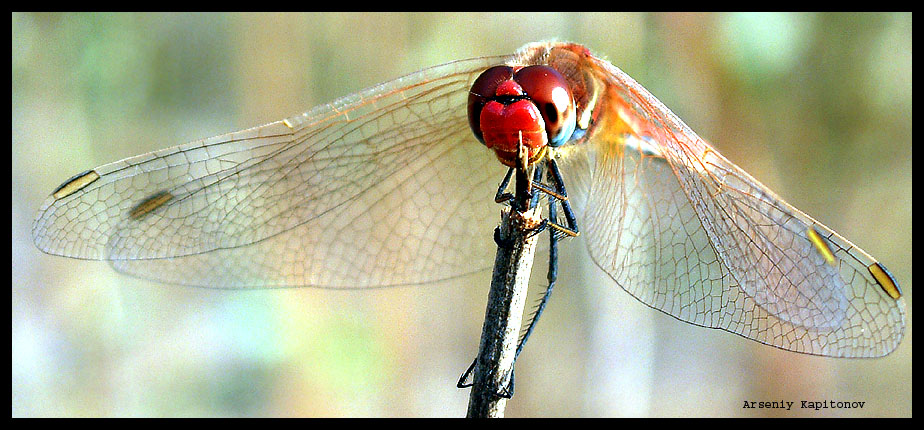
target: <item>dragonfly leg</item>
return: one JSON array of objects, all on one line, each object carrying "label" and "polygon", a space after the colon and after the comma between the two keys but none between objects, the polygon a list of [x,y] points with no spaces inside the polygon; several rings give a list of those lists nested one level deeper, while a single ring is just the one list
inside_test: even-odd
[{"label": "dragonfly leg", "polygon": [[468,368],[461,376],[457,384],[457,388],[467,388],[472,386],[474,384],[471,382],[466,382],[471,376],[477,362],[477,357]]},{"label": "dragonfly leg", "polygon": [[[541,224],[531,230],[532,234],[536,234],[550,228],[557,233],[559,238],[567,236],[574,237],[579,235],[576,219],[570,204],[561,174],[554,159],[549,158],[546,162],[548,168],[546,175],[549,185],[540,182],[538,172],[531,186],[541,191],[549,196],[549,204],[550,208],[557,203],[560,205],[565,216],[565,226],[558,222],[557,213],[553,216],[550,210],[550,216],[543,220]],[[534,193],[532,197],[534,202],[538,197],[538,193]],[[531,206],[535,207],[535,203]]]},{"label": "dragonfly leg", "polygon": [[[461,376],[457,384],[457,388],[467,388],[472,386],[474,382],[467,382],[471,377],[477,362],[477,357],[468,368]],[[514,373],[511,371],[509,380],[505,387],[500,391],[496,393],[496,396],[509,399],[513,397],[514,377]]]},{"label": "dragonfly leg", "polygon": [[[550,158],[547,162],[548,168],[546,175],[548,180],[554,183],[555,189],[563,198],[556,198],[562,209],[566,220],[567,227],[559,229],[562,234],[573,237],[579,235],[579,230],[575,216],[568,199],[564,183],[555,160]],[[550,214],[550,217],[555,223],[557,227],[562,227]],[[550,206],[554,206],[554,202],[550,201]]]},{"label": "dragonfly leg", "polygon": [[[544,184],[540,182],[544,170],[538,165],[533,173],[529,187],[530,197],[530,209],[538,204],[539,193],[532,191],[532,187],[548,195],[549,207],[549,216],[530,231],[531,235],[538,234],[548,229],[550,233],[550,240],[549,263],[547,278],[549,285],[532,314],[526,330],[518,342],[513,363],[523,350],[526,342],[535,329],[537,323],[548,302],[557,279],[558,267],[558,242],[561,238],[578,235],[577,222],[567,197],[567,193],[555,160],[549,159],[547,163],[546,177],[551,186]],[[496,195],[495,201],[502,203],[510,200],[514,197],[505,191],[511,178],[514,169],[510,168],[501,184]],[[503,398],[512,398],[515,390],[515,367],[511,369],[507,384],[496,395]],[[472,387],[472,382],[468,382],[477,363],[477,357],[462,375],[457,383],[458,388]],[[500,246],[506,246],[507,241],[500,236],[499,228],[495,228],[494,236],[495,242]],[[566,221],[564,226],[558,223],[558,205],[562,207]]]},{"label": "dragonfly leg", "polygon": [[[520,340],[515,354],[514,361],[518,358],[530,336],[533,332],[541,315],[547,304],[557,280],[558,268],[558,242],[561,238],[569,236],[576,236],[579,232],[576,220],[569,202],[562,178],[554,160],[548,159],[547,179],[555,188],[555,193],[549,193],[549,217],[537,229],[550,228],[550,236],[549,263],[547,276],[548,286],[532,315],[526,330]],[[513,396],[515,388],[515,368],[513,366],[508,384],[503,392],[498,394],[502,397],[509,398]],[[560,226],[557,221],[559,203],[565,215],[567,227]]]},{"label": "dragonfly leg", "polygon": [[514,195],[510,193],[506,192],[506,188],[508,187],[514,171],[514,168],[509,168],[506,175],[500,184],[496,193],[495,198],[495,203],[504,203],[513,199]]},{"label": "dragonfly leg", "polygon": [[[542,220],[541,224],[534,228],[530,231],[531,235],[537,234],[548,229],[555,231],[559,238],[568,236],[574,237],[579,235],[576,219],[570,204],[561,174],[554,159],[548,159],[547,162],[548,169],[545,173],[550,186],[540,182],[541,176],[538,168],[534,179],[531,186],[548,195],[550,208],[557,203],[561,206],[565,216],[566,221],[564,226],[558,221],[557,215],[550,212],[550,216]],[[533,203],[531,207],[535,206],[538,193],[534,193],[532,197]]]},{"label": "dragonfly leg", "polygon": [[539,164],[534,165],[533,177],[528,190],[531,196],[530,198],[529,209],[535,208],[538,204],[539,198],[539,193],[533,190],[533,188],[539,189],[541,191],[538,187],[542,185],[540,182],[543,174],[543,170]]},{"label": "dragonfly leg", "polygon": [[[529,210],[538,205],[539,193],[534,191],[532,188],[536,188],[543,192],[549,188],[540,182],[543,172],[540,165],[535,165],[533,172],[527,191],[530,195],[529,200]],[[506,203],[516,197],[512,194],[505,191],[508,186],[514,172],[515,168],[509,168],[507,173],[498,188],[495,198],[495,202],[500,203]],[[496,245],[503,247],[509,247],[509,242],[505,238],[501,237],[499,227],[495,227],[494,238]],[[531,230],[529,236],[537,234],[545,230],[548,226],[547,220],[543,220],[541,224]]]},{"label": "dragonfly leg", "polygon": [[527,237],[531,237],[544,231],[550,228],[551,222],[547,219],[543,219],[540,224],[533,228],[527,230],[528,234]]},{"label": "dragonfly leg", "polygon": [[[547,275],[548,286],[532,315],[526,330],[518,343],[514,358],[514,367],[512,367],[508,383],[502,392],[497,394],[501,397],[510,398],[513,396],[515,389],[515,362],[522,351],[528,339],[535,329],[538,321],[547,304],[552,292],[557,279],[558,267],[558,242],[561,238],[556,234],[557,230],[550,230],[550,236],[549,263]],[[554,220],[557,216],[557,209],[554,198],[550,196],[549,201],[549,218]]]}]

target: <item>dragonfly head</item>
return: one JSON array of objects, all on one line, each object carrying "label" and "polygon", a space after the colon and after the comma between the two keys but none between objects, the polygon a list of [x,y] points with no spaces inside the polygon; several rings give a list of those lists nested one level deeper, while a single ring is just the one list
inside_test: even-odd
[{"label": "dragonfly head", "polygon": [[469,124],[476,137],[489,148],[493,149],[502,163],[514,167],[520,146],[524,146],[528,152],[529,164],[539,160],[545,155],[547,146],[558,147],[570,140],[575,130],[576,120],[573,96],[567,81],[555,68],[543,65],[521,67],[497,66],[487,69],[475,80],[469,93],[468,110]]}]

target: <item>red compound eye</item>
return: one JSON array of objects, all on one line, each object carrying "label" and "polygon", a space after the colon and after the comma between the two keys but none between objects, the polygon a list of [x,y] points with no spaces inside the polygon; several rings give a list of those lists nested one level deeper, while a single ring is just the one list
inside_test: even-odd
[{"label": "red compound eye", "polygon": [[559,146],[570,138],[574,130],[576,121],[573,97],[567,80],[557,71],[552,67],[541,65],[524,67],[516,72],[513,79],[520,85],[527,96],[539,109],[544,120],[550,146]]},{"label": "red compound eye", "polygon": [[488,101],[495,97],[497,88],[500,84],[513,78],[513,68],[508,66],[495,66],[484,71],[474,82],[470,91],[468,103],[468,112],[469,124],[473,132],[480,142],[484,142],[480,121],[480,115],[483,108]]},{"label": "red compound eye", "polygon": [[529,157],[538,156],[546,146],[558,147],[568,141],[575,130],[576,118],[573,97],[567,80],[553,68],[548,66],[529,66],[523,67],[495,66],[484,71],[473,84],[469,94],[468,107],[469,125],[476,137],[489,148],[493,149],[501,161],[508,166],[514,163],[520,147],[525,146],[529,153]]}]

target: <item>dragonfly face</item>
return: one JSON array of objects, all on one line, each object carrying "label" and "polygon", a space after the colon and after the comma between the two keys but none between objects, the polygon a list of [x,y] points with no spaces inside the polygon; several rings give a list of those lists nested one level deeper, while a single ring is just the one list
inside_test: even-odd
[{"label": "dragonfly face", "polygon": [[474,83],[470,91],[468,107],[469,124],[477,138],[489,148],[493,149],[503,164],[514,168],[518,145],[522,145],[528,149],[527,156],[531,163],[539,160],[547,145],[558,147],[571,140],[575,129],[575,106],[569,82],[553,67],[542,65],[533,65],[517,69],[507,66],[495,66],[482,73]]},{"label": "dragonfly face", "polygon": [[[503,170],[491,152],[476,144],[471,129],[501,154],[509,151],[509,129],[493,127],[504,114],[503,98],[516,104],[523,94],[539,94],[516,76],[537,66],[552,68],[568,85],[555,78],[553,88],[567,87],[572,103],[558,104],[560,90],[548,93],[555,115],[542,104],[515,109],[543,125],[521,130],[533,132],[535,157],[545,145],[560,165],[582,229],[582,240],[595,264],[619,286],[649,306],[692,324],[722,329],[779,348],[811,354],[850,357],[882,356],[897,348],[904,330],[904,303],[897,283],[880,263],[836,233],[791,206],[717,152],[632,78],[581,46],[567,43],[529,44],[513,55],[458,61],[430,68],[280,121],[131,158],[92,169],[65,182],[45,201],[32,228],[35,244],[45,252],[72,257],[109,260],[118,271],[168,283],[227,288],[306,286],[344,288],[426,284],[490,268],[494,244],[489,233],[496,222],[496,207],[489,201]],[[484,95],[470,91],[485,70],[498,70]],[[472,125],[472,93],[474,97],[479,127]]]}]

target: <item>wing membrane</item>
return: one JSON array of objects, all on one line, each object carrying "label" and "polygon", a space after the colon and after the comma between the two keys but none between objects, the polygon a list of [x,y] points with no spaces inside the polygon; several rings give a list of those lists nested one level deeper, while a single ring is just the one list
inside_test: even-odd
[{"label": "wing membrane", "polygon": [[240,287],[295,286],[362,287],[421,283],[452,277],[491,265],[490,227],[495,223],[498,208],[485,204],[503,171],[490,152],[471,137],[466,118],[467,90],[480,71],[504,58],[482,58],[439,65],[344,98],[293,118],[124,160],[94,169],[99,178],[68,194],[49,197],[32,228],[36,244],[45,252],[79,258],[111,260],[119,271],[171,283],[229,288]]},{"label": "wing membrane", "polygon": [[[720,328],[779,348],[812,354],[861,357],[886,355],[900,343],[904,324],[904,302],[890,298],[869,271],[875,260],[834,232],[794,208],[714,150],[636,82],[610,64],[596,59],[599,79],[608,87],[607,116],[600,127],[624,132],[597,133],[581,162],[590,167],[572,170],[585,196],[583,220],[589,254],[620,286],[645,303],[682,320],[707,327]],[[580,178],[581,171],[590,171],[590,177]]]}]

